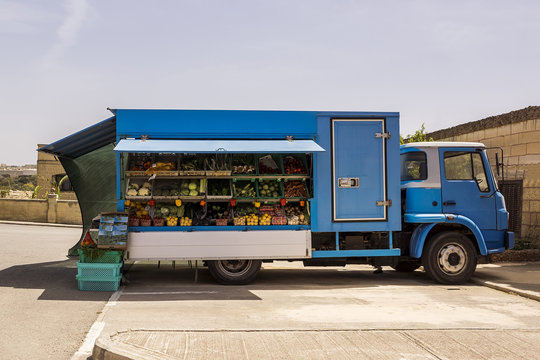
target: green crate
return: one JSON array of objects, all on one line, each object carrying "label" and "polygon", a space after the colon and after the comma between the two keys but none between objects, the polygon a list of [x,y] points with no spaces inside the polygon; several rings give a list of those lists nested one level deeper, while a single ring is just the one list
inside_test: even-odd
[{"label": "green crate", "polygon": [[78,262],[77,266],[78,270],[78,276],[85,278],[101,278],[108,279],[119,276],[122,265],[122,263],[84,263]]},{"label": "green crate", "polygon": [[[262,178],[264,179],[259,179],[257,187],[257,191],[258,198],[263,199],[278,199],[283,198],[283,189],[281,181],[277,179],[266,179]],[[262,186],[264,185],[260,185],[265,181],[270,181],[276,184],[273,185],[278,187],[277,188],[277,196],[264,196],[261,194]]]},{"label": "green crate", "polygon": [[92,249],[96,252],[94,257],[92,257],[88,254],[86,254],[82,249],[78,249],[79,257],[80,257],[79,262],[84,263],[120,263],[122,260],[122,255],[123,251],[119,250],[112,250]]},{"label": "green crate", "polygon": [[[283,165],[281,156],[278,154],[259,154],[256,158],[256,162],[257,174],[260,175],[272,175],[276,176],[283,175]],[[279,170],[275,173],[269,173],[260,168],[260,165],[261,159],[266,156],[270,156],[277,166]]]},{"label": "green crate", "polygon": [[84,291],[117,291],[120,285],[121,276],[114,277],[106,280],[102,279],[91,278],[81,277],[77,274],[78,289]]},{"label": "green crate", "polygon": [[[258,186],[257,181],[254,180],[256,179],[246,180],[239,180],[233,179],[233,192],[232,197],[236,199],[253,199],[257,198],[258,194]],[[255,190],[255,195],[252,197],[248,197],[238,196],[240,195],[234,188],[239,189],[247,185],[248,183],[252,184]]]},{"label": "green crate", "polygon": [[[309,169],[307,160],[305,154],[282,154],[282,160],[284,175],[294,177],[295,175],[297,176],[308,175],[309,173]],[[288,161],[288,158],[293,158],[301,162],[305,170],[305,172],[303,172],[287,174],[286,169],[286,165]]]}]

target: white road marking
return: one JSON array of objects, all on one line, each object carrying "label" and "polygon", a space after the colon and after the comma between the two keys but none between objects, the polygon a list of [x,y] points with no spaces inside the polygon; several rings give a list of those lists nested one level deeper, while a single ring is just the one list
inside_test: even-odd
[{"label": "white road marking", "polygon": [[197,294],[212,294],[219,293],[216,291],[171,291],[167,292],[163,291],[165,292],[122,292],[121,296],[122,295],[166,295]]},{"label": "white road marking", "polygon": [[119,298],[122,294],[122,286],[118,291],[114,292],[111,296],[96,320],[91,327],[78,351],[72,356],[71,360],[86,360],[92,353],[93,348],[96,340],[101,333],[106,323],[103,320],[106,313],[111,307],[116,305]]}]

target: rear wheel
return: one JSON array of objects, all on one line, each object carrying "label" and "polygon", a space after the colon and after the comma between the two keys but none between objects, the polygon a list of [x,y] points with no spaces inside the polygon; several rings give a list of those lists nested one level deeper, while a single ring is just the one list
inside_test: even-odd
[{"label": "rear wheel", "polygon": [[443,284],[460,284],[469,280],[474,273],[477,263],[477,253],[475,248],[471,241],[461,233],[453,232],[442,232],[434,236],[429,242],[424,250],[422,258],[422,263],[427,274],[436,281]]},{"label": "rear wheel", "polygon": [[251,283],[257,275],[260,269],[262,261],[258,260],[213,260],[208,262],[208,268],[213,278],[219,283],[227,285],[242,285]]}]

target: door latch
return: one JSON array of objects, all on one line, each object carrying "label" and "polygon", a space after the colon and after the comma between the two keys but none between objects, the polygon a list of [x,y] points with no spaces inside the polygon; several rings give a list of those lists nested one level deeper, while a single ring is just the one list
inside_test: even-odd
[{"label": "door latch", "polygon": [[358,188],[359,186],[359,178],[338,178],[338,188]]}]

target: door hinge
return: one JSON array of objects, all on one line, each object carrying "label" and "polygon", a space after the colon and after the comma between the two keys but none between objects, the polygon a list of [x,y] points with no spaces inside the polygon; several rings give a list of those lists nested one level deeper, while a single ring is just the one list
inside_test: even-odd
[{"label": "door hinge", "polygon": [[391,133],[389,132],[383,132],[379,133],[375,133],[375,137],[377,138],[390,139],[391,137]]},{"label": "door hinge", "polygon": [[392,200],[387,200],[385,201],[376,201],[376,206],[392,206]]}]

